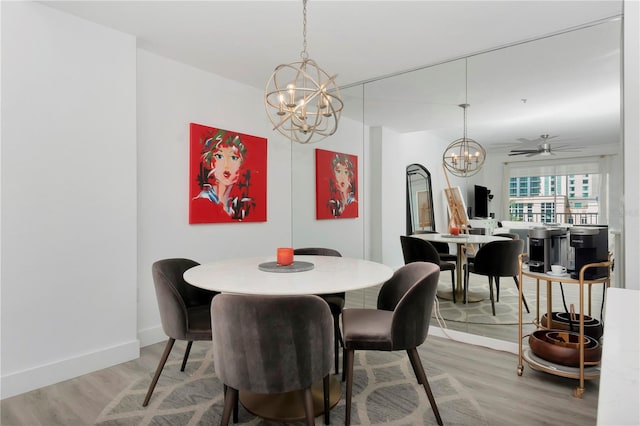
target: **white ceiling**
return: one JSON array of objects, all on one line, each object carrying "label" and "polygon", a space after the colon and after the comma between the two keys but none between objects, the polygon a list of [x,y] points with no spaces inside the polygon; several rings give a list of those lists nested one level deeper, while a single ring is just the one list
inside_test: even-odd
[{"label": "white ceiling", "polygon": [[[345,1],[309,0],[307,34],[309,56],[331,74],[338,74],[337,83],[344,86],[405,70],[417,68],[523,41],[620,15],[623,7],[620,1]],[[44,4],[135,36],[139,47],[263,90],[276,65],[298,60],[302,46],[302,0],[260,1],[48,1]],[[611,120],[609,111],[596,115],[597,106],[612,102],[610,88],[611,61],[596,60],[598,55],[617,55],[596,36],[586,40],[574,37],[575,47],[555,54],[547,54],[544,62],[537,62],[536,55],[553,49],[549,43],[543,49],[507,49],[469,58],[469,135],[475,139],[491,138],[485,143],[503,145],[518,138],[536,139],[541,133],[557,134],[585,145],[602,143],[602,139],[615,137],[600,118]],[[454,130],[461,132],[462,110],[455,105],[464,102],[464,66],[463,62],[422,71],[438,84],[425,85],[423,76],[418,86],[406,76],[404,95],[395,83],[376,83],[366,95],[371,100],[381,95],[387,108],[395,97],[400,103],[398,107],[379,110],[385,117],[385,124],[401,132],[419,130],[423,126],[441,127],[446,138]],[[581,125],[571,124],[572,130],[553,125],[552,120],[564,114],[586,116]],[[595,134],[602,124],[608,133],[598,137],[598,142],[573,131],[588,128]],[[500,60],[512,68],[510,79],[494,70]],[[426,104],[448,105],[446,113],[423,110]],[[369,107],[367,122],[372,125],[383,117],[375,115],[372,102]],[[515,126],[510,133],[486,132],[499,127]],[[415,116],[442,120],[442,126],[424,119],[416,121]],[[544,85],[551,80],[563,81],[569,84]],[[355,91],[346,90],[345,101]],[[548,121],[529,120],[532,115]],[[526,116],[522,112],[523,107],[530,108]],[[455,120],[456,124],[446,124],[445,120]],[[584,73],[585,68],[596,72]]]}]

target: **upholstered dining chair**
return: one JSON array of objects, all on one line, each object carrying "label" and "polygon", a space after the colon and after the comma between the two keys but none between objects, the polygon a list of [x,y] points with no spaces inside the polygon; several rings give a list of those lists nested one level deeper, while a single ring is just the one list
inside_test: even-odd
[{"label": "upholstered dining chair", "polygon": [[[450,252],[449,244],[444,242],[434,241],[429,241],[436,249],[440,257],[440,260],[446,262],[458,262],[457,255]],[[437,231],[417,231],[413,234],[431,234],[438,233]]]},{"label": "upholstered dining chair", "polygon": [[[493,234],[494,236],[501,237],[509,238],[513,240],[517,240],[521,238],[517,233],[507,232],[502,233],[497,233]],[[499,277],[496,277],[495,284],[496,282],[496,300],[495,298],[496,303],[499,303],[500,288],[500,284]],[[468,255],[466,261],[467,265],[473,263],[475,259],[475,255]],[[529,313],[529,309],[523,294],[523,301],[527,311]],[[525,250],[524,246],[522,250]]]},{"label": "upholstered dining chair", "polygon": [[314,409],[310,385],[323,380],[325,424],[329,424],[329,380],[332,362],[331,345],[333,338],[333,328],[331,312],[326,302],[317,295],[281,296],[249,295],[224,293],[215,297],[211,307],[211,319],[215,372],[227,388],[222,416],[221,425],[228,425],[231,411],[238,401],[239,391],[246,391],[264,394],[281,393],[302,390],[307,425],[314,425]]},{"label": "upholstered dining chair", "polygon": [[400,268],[382,286],[378,294],[377,309],[348,308],[343,310],[342,321],[344,345],[344,353],[346,377],[346,399],[345,426],[350,424],[353,378],[354,356],[356,350],[396,351],[402,350],[406,351],[419,384],[423,385],[438,424],[443,424],[417,349],[426,339],[440,272],[438,265],[430,262],[414,262]]},{"label": "upholstered dining chair", "polygon": [[193,341],[211,341],[211,327],[210,310],[211,300],[219,293],[201,289],[191,285],[183,280],[183,273],[187,270],[200,264],[192,260],[180,258],[174,258],[156,261],[152,266],[152,273],[163,331],[169,337],[153,378],[142,405],[147,406],[166,362],[176,340],[188,341],[180,371],[184,371],[192,345]]},{"label": "upholstered dining chair", "polygon": [[404,236],[400,236],[401,245],[404,259],[405,265],[414,262],[430,262],[439,265],[441,271],[451,271],[451,278],[453,294],[453,302],[456,303],[455,274],[456,267],[455,263],[443,262],[437,250],[431,242],[416,237]]},{"label": "upholstered dining chair", "polygon": [[[492,235],[502,237],[509,238],[513,240],[520,240],[520,235],[516,233],[508,232],[503,233],[496,233]],[[496,281],[496,303],[499,303],[500,289],[500,284],[499,277],[497,277]],[[526,300],[523,294],[523,302],[526,309],[529,314],[529,309]],[[524,243],[522,249],[524,253],[526,250],[526,243]],[[517,276],[513,276],[516,282],[516,286],[518,286],[517,280]]]},{"label": "upholstered dining chair", "polygon": [[[518,273],[518,255],[522,253],[524,244],[523,240],[517,239],[512,240],[494,241],[484,244],[478,251],[473,259],[469,259],[468,263],[464,265],[464,301],[466,304],[469,285],[469,277],[470,273],[487,276],[489,284],[490,297],[492,308],[492,313],[495,317],[495,305],[493,287],[493,281],[496,280],[496,289],[499,285],[499,277],[513,277],[516,286],[519,290]],[[523,294],[522,301],[529,313],[529,309]]]},{"label": "upholstered dining chair", "polygon": [[[329,306],[334,322],[334,357],[335,374],[339,374],[339,348],[343,346],[342,335],[340,329],[340,315],[345,305],[346,295],[345,292],[333,293],[317,295],[326,301]],[[341,257],[341,253],[334,249],[328,248],[308,247],[294,249],[294,255],[315,255]]]}]

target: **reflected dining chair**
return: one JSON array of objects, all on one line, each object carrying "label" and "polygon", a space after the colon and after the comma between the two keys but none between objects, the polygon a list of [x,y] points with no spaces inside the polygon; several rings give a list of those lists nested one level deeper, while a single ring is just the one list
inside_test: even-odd
[{"label": "reflected dining chair", "polygon": [[[434,241],[429,241],[436,249],[440,257],[440,260],[446,262],[458,262],[457,255],[450,253],[449,243]],[[437,231],[417,231],[413,234],[433,234],[438,233]]]},{"label": "reflected dining chair", "polygon": [[184,371],[192,345],[193,341],[211,341],[211,330],[210,307],[212,299],[220,293],[201,289],[187,283],[183,278],[183,273],[187,270],[200,264],[192,260],[181,258],[174,258],[156,261],[152,266],[152,272],[155,290],[158,303],[163,331],[169,337],[153,378],[142,405],[147,406],[166,362],[176,340],[188,341],[180,371]]},{"label": "reflected dining chair", "polygon": [[[520,235],[516,233],[508,232],[503,233],[499,233],[493,234],[496,236],[509,238],[513,240],[520,240]],[[495,282],[496,282],[496,303],[499,303],[500,291],[500,282],[498,277]],[[526,309],[529,314],[529,309],[526,300],[523,294],[523,302]],[[513,276],[516,282],[516,288],[518,285],[517,276]],[[523,252],[527,251],[526,250],[526,245],[527,244],[523,244]],[[523,242],[524,243],[524,239]]]},{"label": "reflected dining chair", "polygon": [[356,350],[395,351],[403,350],[407,352],[412,367],[419,384],[423,386],[438,424],[443,424],[417,349],[426,339],[440,272],[438,265],[428,262],[413,262],[398,269],[389,280],[383,284],[378,294],[377,309],[351,308],[343,310],[342,320],[344,345],[344,354],[346,377],[346,399],[345,426],[350,424],[353,381],[354,358]]},{"label": "reflected dining chair", "polygon": [[281,296],[249,295],[224,293],[215,297],[211,305],[211,320],[214,364],[216,373],[226,388],[221,425],[228,425],[232,409],[237,403],[240,391],[245,391],[266,394],[282,393],[301,390],[307,425],[314,425],[314,412],[311,385],[322,380],[323,384],[323,407],[325,424],[329,424],[329,380],[332,362],[331,351],[333,328],[331,312],[326,302],[317,295]]},{"label": "reflected dining chair", "polygon": [[[329,306],[334,322],[334,357],[335,374],[339,374],[339,348],[344,346],[340,329],[340,315],[345,305],[346,296],[345,292],[336,293],[322,294],[318,296],[325,300]],[[294,249],[294,255],[315,255],[341,257],[341,253],[334,249],[329,248],[309,247],[307,248],[300,248]]]},{"label": "reflected dining chair", "polygon": [[452,291],[453,303],[456,303],[455,275],[456,265],[455,263],[443,262],[437,250],[431,242],[416,237],[406,236],[400,236],[401,245],[404,259],[405,265],[414,262],[430,262],[439,265],[441,271],[451,271]]},{"label": "reflected dining chair", "polygon": [[[493,241],[483,245],[477,252],[473,259],[469,259],[468,263],[464,265],[465,272],[464,277],[464,302],[466,304],[469,287],[469,277],[470,273],[488,276],[489,290],[492,309],[492,314],[496,316],[493,287],[493,281],[496,280],[496,289],[499,285],[499,281],[500,277],[513,277],[516,286],[519,290],[518,273],[518,256],[522,253],[524,245],[523,241],[519,239],[513,240]],[[522,300],[528,313],[530,311],[523,294]]]}]

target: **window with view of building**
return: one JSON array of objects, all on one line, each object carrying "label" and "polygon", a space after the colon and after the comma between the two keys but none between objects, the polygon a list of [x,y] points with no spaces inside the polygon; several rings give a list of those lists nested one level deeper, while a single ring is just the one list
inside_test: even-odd
[{"label": "window with view of building", "polygon": [[[527,176],[510,177],[509,186],[509,212],[511,220],[530,222],[555,223],[598,224],[600,179],[600,174],[593,173],[581,175]],[[581,191],[576,192],[575,181],[581,183]]]}]

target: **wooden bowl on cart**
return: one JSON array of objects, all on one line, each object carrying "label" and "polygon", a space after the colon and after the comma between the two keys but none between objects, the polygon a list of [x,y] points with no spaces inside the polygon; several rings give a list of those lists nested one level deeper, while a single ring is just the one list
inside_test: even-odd
[{"label": "wooden bowl on cart", "polygon": [[[576,320],[571,320],[571,314],[564,312],[552,312],[551,324],[547,324],[547,314],[542,315],[540,321],[541,325],[549,329],[560,330],[567,330],[576,332],[579,332],[579,321],[576,315]],[[603,334],[603,327],[602,322],[585,314],[584,319],[584,333],[596,340],[599,340]]]},{"label": "wooden bowl on cart", "polygon": [[[532,352],[539,357],[545,360],[558,364],[573,367],[578,367],[580,362],[579,346],[580,338],[579,333],[562,330],[535,330],[529,337],[529,345]],[[583,335],[584,347],[584,361],[594,363],[600,361],[602,353],[602,348],[598,341],[589,336]]]}]

